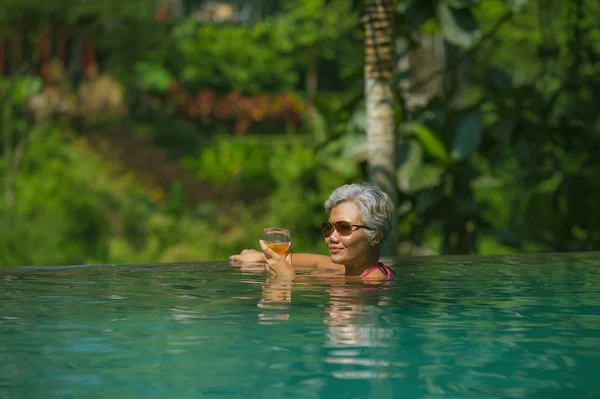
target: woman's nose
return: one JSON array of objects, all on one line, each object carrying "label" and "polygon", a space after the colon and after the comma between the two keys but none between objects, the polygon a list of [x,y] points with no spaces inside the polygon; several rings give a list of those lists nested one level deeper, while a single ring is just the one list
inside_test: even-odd
[{"label": "woman's nose", "polygon": [[337,230],[334,229],[334,230],[330,236],[329,239],[334,242],[339,242],[340,238],[339,234],[338,234]]}]

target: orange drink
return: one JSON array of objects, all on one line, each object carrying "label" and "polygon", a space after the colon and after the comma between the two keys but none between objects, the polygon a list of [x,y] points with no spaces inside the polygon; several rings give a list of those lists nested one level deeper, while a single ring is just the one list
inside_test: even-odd
[{"label": "orange drink", "polygon": [[289,246],[289,243],[267,243],[267,246],[280,255],[283,255],[287,250]]},{"label": "orange drink", "polygon": [[290,233],[288,230],[280,228],[265,228],[263,234],[263,239],[266,245],[274,251],[280,255],[283,255],[288,249],[290,245]]}]

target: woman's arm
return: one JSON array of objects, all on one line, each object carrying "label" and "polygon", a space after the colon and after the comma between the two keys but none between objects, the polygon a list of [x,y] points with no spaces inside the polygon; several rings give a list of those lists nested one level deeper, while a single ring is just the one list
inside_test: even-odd
[{"label": "woman's arm", "polygon": [[[331,262],[330,257],[324,255],[308,253],[292,253],[292,263],[295,267],[304,268],[314,268],[337,269],[343,268],[342,266]],[[259,262],[263,261],[263,252],[252,249],[245,249],[238,254],[230,256],[230,261],[239,262]]]},{"label": "woman's arm", "polygon": [[228,260],[235,262],[263,262],[263,252],[252,249],[243,249],[239,254],[230,256]]},{"label": "woman's arm", "polygon": [[293,265],[302,268],[315,268],[334,269],[338,269],[343,268],[343,266],[332,262],[329,256],[317,254],[307,253],[292,253],[292,261]]}]

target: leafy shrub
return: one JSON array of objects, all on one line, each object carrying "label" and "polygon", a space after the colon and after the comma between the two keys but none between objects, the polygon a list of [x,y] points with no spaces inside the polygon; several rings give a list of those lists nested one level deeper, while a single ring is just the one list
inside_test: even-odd
[{"label": "leafy shrub", "polygon": [[288,91],[294,88],[298,79],[293,60],[284,56],[284,52],[279,50],[278,38],[273,36],[273,31],[264,26],[267,22],[250,26],[219,25],[213,24],[200,24],[191,17],[175,26],[172,35],[172,41],[175,50],[167,63],[175,73],[175,79],[181,82],[188,88],[195,91],[210,87],[222,92],[227,92],[234,88],[244,94],[255,94],[262,91]]},{"label": "leafy shrub", "polygon": [[[209,260],[224,256],[237,248],[237,244],[218,243],[214,231],[220,225],[206,222],[207,212],[202,209],[187,209],[177,213],[152,201],[150,195],[136,186],[136,176],[131,174],[119,175],[99,156],[90,151],[84,139],[67,140],[61,131],[55,128],[47,132],[43,137],[32,140],[24,155],[15,179],[14,206],[9,208],[4,196],[0,196],[0,265],[55,265],[66,264],[160,262],[187,260]],[[5,178],[6,170],[0,166],[0,177]]]},{"label": "leafy shrub", "polygon": [[259,189],[271,185],[273,181],[266,161],[271,157],[272,146],[263,145],[263,138],[256,136],[239,137],[235,139],[222,135],[216,136],[211,145],[206,146],[197,157],[186,157],[183,164],[200,177],[209,181],[218,186],[229,184],[236,186],[239,192],[249,188]]}]

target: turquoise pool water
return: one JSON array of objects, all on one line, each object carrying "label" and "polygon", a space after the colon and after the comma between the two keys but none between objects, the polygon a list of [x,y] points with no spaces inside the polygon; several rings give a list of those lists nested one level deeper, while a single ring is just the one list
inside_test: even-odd
[{"label": "turquoise pool water", "polygon": [[560,256],[407,258],[394,261],[397,277],[387,286],[348,284],[342,278],[301,275],[293,285],[269,278],[257,267],[243,267],[220,263],[161,265],[117,265],[29,268],[0,268],[0,398],[470,398],[600,398],[600,254],[573,254]]}]

